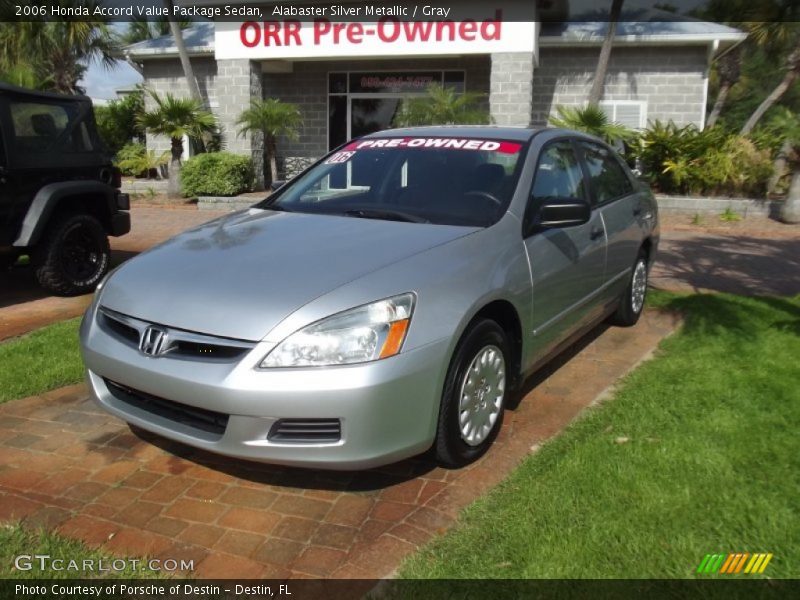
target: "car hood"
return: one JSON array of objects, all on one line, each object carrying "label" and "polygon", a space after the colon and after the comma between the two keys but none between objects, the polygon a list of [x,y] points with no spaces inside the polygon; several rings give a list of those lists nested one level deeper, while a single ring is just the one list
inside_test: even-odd
[{"label": "car hood", "polygon": [[[254,341],[260,340],[279,322],[310,301],[360,277],[418,253],[474,232],[475,228],[397,222],[336,216],[251,210],[224,217],[183,233],[127,262],[109,278],[103,289],[100,305],[149,322],[212,335]],[[374,299],[384,297],[377,288]]]}]

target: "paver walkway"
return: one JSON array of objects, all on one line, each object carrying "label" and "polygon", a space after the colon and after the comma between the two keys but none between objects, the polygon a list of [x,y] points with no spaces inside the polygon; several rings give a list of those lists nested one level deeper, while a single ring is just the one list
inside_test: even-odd
[{"label": "paver walkway", "polygon": [[794,295],[800,293],[800,226],[793,229],[794,235],[764,235],[756,236],[743,233],[726,234],[687,230],[669,230],[663,233],[657,261],[651,275],[651,284],[662,289],[691,292],[709,291],[724,292],[746,295]]},{"label": "paver walkway", "polygon": [[[119,555],[145,555],[195,560],[195,577],[274,578],[300,576],[377,578],[390,574],[405,554],[452,524],[459,510],[506,476],[535,446],[558,432],[657,346],[677,325],[670,315],[647,312],[637,327],[626,329],[599,327],[527,384],[518,404],[509,411],[496,444],[485,458],[466,469],[450,471],[435,467],[426,456],[367,472],[341,473],[283,468],[217,457],[140,432],[136,432],[92,405],[82,384],[0,405],[0,520],[16,519],[53,529]],[[794,230],[769,231],[756,237],[740,232],[712,232],[676,227],[664,230],[660,255],[653,273],[653,284],[668,289],[783,294],[800,293],[800,240]],[[0,340],[81,312],[90,297],[71,299],[46,298],[20,269],[10,287],[0,282]],[[133,234],[112,242],[117,262],[186,228],[217,216],[213,213],[136,207]]]},{"label": "paver walkway", "polygon": [[535,446],[558,432],[619,378],[645,357],[677,324],[671,316],[648,311],[637,327],[628,329],[600,327],[526,386],[526,392],[516,408],[509,410],[496,444],[482,460],[463,470],[443,470],[422,457],[375,470],[343,473],[284,468],[221,458],[140,432],[132,433],[124,424],[93,406],[82,384],[0,406],[0,520],[16,519],[50,528],[120,555],[194,559],[196,578],[275,578],[300,576],[374,578],[389,576],[403,556],[453,523],[459,510],[502,479]]}]

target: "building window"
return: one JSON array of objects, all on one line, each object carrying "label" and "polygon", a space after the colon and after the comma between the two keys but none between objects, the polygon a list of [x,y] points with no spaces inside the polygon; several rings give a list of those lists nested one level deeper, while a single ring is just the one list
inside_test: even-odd
[{"label": "building window", "polygon": [[647,117],[647,102],[635,100],[602,101],[599,106],[611,121],[621,124],[632,129],[642,129],[646,127]]}]

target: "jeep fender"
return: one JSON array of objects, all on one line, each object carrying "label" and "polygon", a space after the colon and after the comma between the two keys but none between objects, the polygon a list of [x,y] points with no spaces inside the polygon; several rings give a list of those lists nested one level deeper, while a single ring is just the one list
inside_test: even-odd
[{"label": "jeep fender", "polygon": [[41,188],[34,198],[25,216],[18,236],[12,245],[16,247],[27,247],[36,244],[41,237],[53,213],[62,201],[68,198],[90,194],[102,196],[105,203],[98,207],[102,213],[109,218],[116,211],[115,198],[115,190],[109,186],[97,181],[74,181],[70,182],[60,182],[49,184]]}]

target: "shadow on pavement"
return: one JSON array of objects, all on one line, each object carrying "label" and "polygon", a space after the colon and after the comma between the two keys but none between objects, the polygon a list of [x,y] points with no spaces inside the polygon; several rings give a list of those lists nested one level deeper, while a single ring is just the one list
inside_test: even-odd
[{"label": "shadow on pavement", "polygon": [[[29,265],[13,266],[7,270],[0,270],[0,309],[16,305],[52,297],[47,291],[41,288],[36,280],[33,268]],[[111,269],[135,256],[139,252],[112,250],[111,257]]]},{"label": "shadow on pavement", "polygon": [[662,241],[651,282],[658,288],[686,291],[707,291],[724,292],[745,295],[794,295],[800,293],[800,238],[766,239],[747,236],[721,236],[706,234],[682,239],[675,237]]}]

